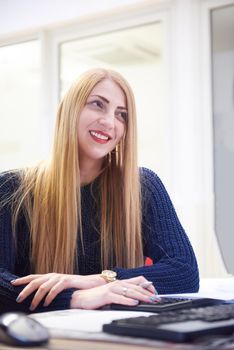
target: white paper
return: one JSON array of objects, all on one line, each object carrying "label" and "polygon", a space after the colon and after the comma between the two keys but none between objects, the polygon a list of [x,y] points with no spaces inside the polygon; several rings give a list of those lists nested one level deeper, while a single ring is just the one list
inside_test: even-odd
[{"label": "white paper", "polygon": [[206,298],[221,299],[229,302],[234,303],[234,278],[204,278],[206,279],[201,279],[200,284],[200,288],[198,293],[173,294],[173,296],[192,297],[199,298],[197,297]]},{"label": "white paper", "polygon": [[95,310],[65,310],[61,311],[56,311],[45,313],[32,314],[31,316],[40,322],[48,329],[52,338],[74,339],[110,342],[117,343],[132,344],[140,346],[139,345],[168,350],[168,349],[179,350],[195,350],[194,345],[190,344],[185,345],[151,339],[114,335],[102,332],[102,328],[103,324],[108,323],[115,319],[119,319],[123,318],[149,315],[152,313],[129,311]]},{"label": "white paper", "polygon": [[55,311],[47,313],[40,313],[32,315],[31,316],[39,321],[46,327],[50,329],[57,329],[75,331],[82,332],[95,333],[102,332],[102,328],[103,324],[108,323],[115,319],[118,319],[132,317],[136,317],[144,315],[150,315],[150,313],[143,312],[125,311],[99,310],[76,310],[71,310]]}]

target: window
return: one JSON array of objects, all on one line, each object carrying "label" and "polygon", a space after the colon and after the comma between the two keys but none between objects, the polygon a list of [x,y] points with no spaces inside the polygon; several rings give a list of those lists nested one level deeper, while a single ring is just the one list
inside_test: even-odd
[{"label": "window", "polygon": [[40,46],[38,40],[35,40],[26,42],[0,47],[0,94],[1,98],[0,109],[1,135],[0,142],[0,170],[21,167],[33,162],[39,158],[39,135],[38,131],[40,128],[39,118],[40,110]]},{"label": "window", "polygon": [[140,164],[156,170],[163,169],[165,160],[163,147],[165,142],[165,93],[166,83],[164,65],[163,38],[163,23],[159,21],[153,23],[114,31],[62,43],[60,47],[60,96],[62,96],[73,80],[86,70],[95,67],[105,67],[116,70],[123,74],[130,83],[133,89],[136,100],[138,115],[139,157]]}]

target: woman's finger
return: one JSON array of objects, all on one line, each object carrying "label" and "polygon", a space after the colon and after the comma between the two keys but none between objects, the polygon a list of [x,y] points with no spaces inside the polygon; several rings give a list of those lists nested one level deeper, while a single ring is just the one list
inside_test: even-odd
[{"label": "woman's finger", "polygon": [[111,298],[111,303],[124,305],[129,306],[135,306],[139,304],[139,300],[126,297],[119,294],[113,294],[113,296]]},{"label": "woman's finger", "polygon": [[51,289],[53,286],[57,284],[58,278],[59,277],[55,277],[53,278],[48,280],[44,283],[40,285],[31,303],[30,310],[32,311],[38,306],[41,301],[45,296]]},{"label": "woman's finger", "polygon": [[36,291],[36,292],[31,304],[30,310],[34,310],[45,296],[48,294],[48,298],[46,299],[44,304],[45,306],[49,305],[59,292],[67,288],[79,288],[80,281],[82,276],[66,275],[65,274],[49,273],[50,274],[38,275],[29,275],[18,279],[11,284],[16,285],[27,284],[18,296],[17,301],[20,303],[26,299],[30,295]]},{"label": "woman's finger", "polygon": [[138,285],[136,285],[126,282],[127,280],[123,281],[118,281],[118,283],[113,282],[110,287],[110,289],[112,293],[124,296],[124,297],[133,299],[138,300],[142,302],[149,303],[153,303],[159,301],[158,297],[153,293],[145,289]]},{"label": "woman's finger", "polygon": [[50,290],[46,297],[44,304],[44,306],[47,306],[51,304],[51,303],[59,293],[63,291],[66,287],[63,282],[64,281],[58,281]]},{"label": "woman's finger", "polygon": [[147,280],[145,277],[141,276],[136,276],[138,277],[131,278],[124,281],[128,281],[130,283],[137,285],[139,285],[146,289],[155,294],[158,294],[155,287],[153,286],[153,282]]},{"label": "woman's finger", "polygon": [[147,281],[141,282],[139,285],[139,280],[135,280],[133,284],[130,279],[128,280],[119,280],[115,282],[113,282],[113,288],[115,285],[119,285],[125,287],[131,287],[131,289],[134,289],[143,294],[147,296],[152,296],[156,294],[154,291],[154,286],[152,290],[152,282]]},{"label": "woman's finger", "polygon": [[[140,287],[131,286],[131,284],[124,286],[121,288],[121,292],[120,294],[126,298],[129,298],[137,300],[142,302],[149,303],[153,303],[157,301],[158,299],[156,295],[147,291]],[[117,294],[119,294],[118,292]]]},{"label": "woman's finger", "polygon": [[20,293],[17,298],[16,301],[20,303],[23,301],[36,290],[40,287],[40,285],[47,281],[48,279],[48,277],[44,276],[40,277],[36,278],[38,279],[34,279],[30,282],[27,285]]},{"label": "woman's finger", "polygon": [[136,291],[134,292],[139,293],[147,297],[151,297],[156,295],[155,294],[139,285],[135,285],[130,283],[125,283],[124,282],[123,287],[132,291]]},{"label": "woman's finger", "polygon": [[48,306],[54,299],[57,295],[65,289],[69,288],[82,289],[89,289],[97,287],[99,285],[103,285],[103,279],[99,277],[101,276],[99,274],[95,275],[84,276],[80,275],[61,275],[60,279],[58,281],[51,289],[48,293],[45,300],[44,305],[44,306]]},{"label": "woman's finger", "polygon": [[34,274],[36,275],[29,275],[22,277],[16,279],[11,281],[11,285],[12,284],[16,286],[24,284],[27,284],[36,279],[40,277],[42,277],[42,275],[37,274],[39,275]]},{"label": "woman's finger", "polygon": [[144,282],[140,284],[141,287],[151,292],[152,292],[152,293],[157,295],[158,293],[155,287],[154,286],[152,281],[147,281],[149,282]]}]

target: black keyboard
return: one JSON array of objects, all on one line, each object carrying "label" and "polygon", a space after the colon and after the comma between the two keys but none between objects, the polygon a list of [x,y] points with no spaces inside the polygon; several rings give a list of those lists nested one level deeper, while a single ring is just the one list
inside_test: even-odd
[{"label": "black keyboard", "polygon": [[108,333],[122,335],[148,338],[181,342],[192,341],[203,336],[217,335],[232,334],[234,331],[234,304],[222,304],[218,305],[194,308],[188,308],[172,311],[166,311],[162,313],[148,316],[141,316],[116,320],[112,321],[110,324],[103,324],[103,331]]},{"label": "black keyboard", "polygon": [[160,297],[160,300],[154,303],[140,303],[137,305],[131,306],[127,306],[119,304],[111,304],[110,308],[114,310],[121,310],[136,311],[153,312],[157,313],[161,312],[174,310],[187,308],[207,306],[215,305],[224,303],[224,300],[219,299],[205,298],[196,298],[168,297]]}]

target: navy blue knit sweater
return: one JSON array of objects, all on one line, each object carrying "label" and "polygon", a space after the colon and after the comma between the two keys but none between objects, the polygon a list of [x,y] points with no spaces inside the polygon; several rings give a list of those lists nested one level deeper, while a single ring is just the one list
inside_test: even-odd
[{"label": "navy blue knit sweater", "polygon": [[[199,287],[199,274],[195,256],[189,240],[180,223],[170,199],[162,183],[157,175],[149,169],[141,168],[142,205],[143,211],[142,230],[144,255],[153,259],[153,265],[127,269],[116,266],[110,267],[116,271],[120,280],[141,275],[153,282],[157,290],[161,294],[196,292]],[[12,236],[11,218],[12,218],[10,205],[4,207],[1,203],[0,212],[0,312],[14,310],[28,311],[33,295],[29,297],[21,304],[16,303],[17,296],[23,287],[14,287],[9,283],[12,279],[32,273],[30,266],[29,249],[30,245],[29,232],[24,216],[19,221],[20,234],[17,238],[17,244],[15,248]],[[92,184],[81,188],[82,217],[84,241],[84,254],[78,247],[78,267],[76,273],[84,275],[101,273],[99,222],[93,196],[98,191],[97,180]],[[35,311],[38,312],[70,308],[69,307],[73,289],[67,289],[59,294],[51,304],[45,308],[42,301]],[[0,175],[0,201],[16,191],[19,184],[18,178],[14,174],[6,172]]]}]

